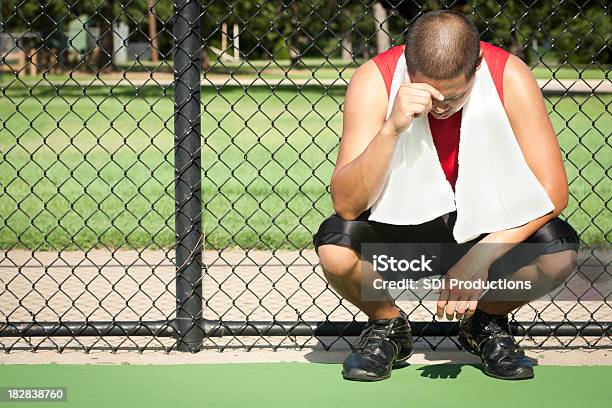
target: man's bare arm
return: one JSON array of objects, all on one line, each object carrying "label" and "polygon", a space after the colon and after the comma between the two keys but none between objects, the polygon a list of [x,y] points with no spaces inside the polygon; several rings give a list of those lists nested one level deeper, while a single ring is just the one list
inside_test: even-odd
[{"label": "man's bare arm", "polygon": [[331,181],[331,194],[335,212],[345,219],[356,219],[361,212],[366,210],[382,189],[389,170],[389,164],[394,151],[398,136],[384,127],[388,102],[384,81],[374,61],[370,60],[358,68],[352,77],[345,95],[343,119],[343,130],[336,164]]},{"label": "man's bare arm", "polygon": [[401,85],[394,99],[390,117],[386,120],[388,100],[384,81],[374,62],[370,60],[357,69],[347,89],[344,106],[343,131],[336,165],[331,182],[332,201],[337,214],[346,219],[355,219],[364,211],[371,207],[381,193],[389,173],[390,165],[399,136],[410,124],[414,118],[426,115],[432,109],[432,97],[443,100],[442,94],[430,85],[423,83],[410,83],[409,78]]},{"label": "man's bare arm", "polygon": [[[522,242],[534,233],[548,221],[558,216],[566,206],[568,201],[568,183],[558,141],[547,111],[543,96],[533,75],[526,64],[516,56],[510,56],[507,62],[504,74],[504,89],[505,107],[513,130],[523,154],[529,166],[550,197],[555,207],[552,212],[522,226],[489,234],[480,242],[515,243]],[[497,246],[486,246],[496,252],[490,254],[491,261],[498,259],[514,245]]]}]

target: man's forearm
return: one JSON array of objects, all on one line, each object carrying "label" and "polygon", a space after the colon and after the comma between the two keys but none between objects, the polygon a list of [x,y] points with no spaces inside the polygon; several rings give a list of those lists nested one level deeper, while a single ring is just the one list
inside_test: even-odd
[{"label": "man's forearm", "polygon": [[341,217],[348,219],[353,219],[370,207],[380,194],[387,178],[391,161],[399,135],[387,126],[383,126],[364,151],[352,161],[336,171],[331,182],[331,192],[334,209]]},{"label": "man's forearm", "polygon": [[[558,212],[554,211],[549,214],[532,221],[524,225],[506,230],[499,231],[491,233],[484,237],[476,246],[478,251],[478,255],[490,265],[518,244],[523,242],[549,221],[557,216]],[[477,245],[481,244],[496,244],[494,245]]]}]

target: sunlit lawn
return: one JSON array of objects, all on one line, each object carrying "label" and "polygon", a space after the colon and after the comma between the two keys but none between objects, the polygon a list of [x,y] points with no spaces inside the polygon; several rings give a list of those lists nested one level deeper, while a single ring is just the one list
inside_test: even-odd
[{"label": "sunlit lawn", "polygon": [[[107,88],[99,87],[83,91],[76,87],[63,87],[57,94],[53,87],[35,87],[30,96],[27,88],[11,86],[0,100],[0,151],[3,156],[0,162],[0,247],[54,248],[127,247],[169,247],[174,241],[172,94],[153,87],[143,88],[137,96],[130,87],[115,87],[109,97]],[[234,245],[245,247],[294,249],[311,246],[312,236],[322,220],[332,212],[331,201],[326,189],[333,167],[342,121],[341,108],[345,88],[305,88],[301,94],[290,88],[279,89],[223,87],[218,95],[203,88],[202,131],[203,221],[205,225],[207,248]],[[564,214],[589,244],[605,241],[612,225],[612,218],[604,203],[610,200],[611,188],[606,172],[612,166],[612,152],[608,140],[612,121],[609,112],[610,96],[586,99],[582,97],[551,98],[555,111],[551,116],[562,147],[567,156],[566,167],[571,184],[572,198]]]}]

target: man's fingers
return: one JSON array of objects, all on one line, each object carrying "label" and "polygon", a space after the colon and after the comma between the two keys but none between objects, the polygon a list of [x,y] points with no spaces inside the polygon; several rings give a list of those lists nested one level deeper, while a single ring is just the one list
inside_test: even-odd
[{"label": "man's fingers", "polygon": [[426,83],[412,83],[406,84],[406,83],[402,86],[409,86],[413,88],[422,89],[427,90],[432,96],[440,101],[444,101],[444,95],[443,97],[442,93],[432,86]]},{"label": "man's fingers", "polygon": [[424,105],[417,103],[410,103],[408,106],[408,110],[412,113],[414,117],[420,117],[426,115],[431,109],[431,104],[425,105]]},{"label": "man's fingers", "polygon": [[446,309],[445,313],[448,320],[453,320],[459,299],[459,294],[455,291],[451,291],[449,294],[449,298],[446,307]]},{"label": "man's fingers", "polygon": [[[398,92],[400,94],[408,95],[410,98],[414,98],[423,97],[430,99],[435,98],[439,100],[443,100],[442,94],[430,85],[425,83],[421,83],[417,84],[405,84],[401,86]],[[442,99],[439,98],[442,97]]]},{"label": "man's fingers", "polygon": [[447,320],[453,320],[455,313],[457,305],[457,299],[455,298],[456,299],[451,298],[447,303],[446,310],[446,312],[445,312]]},{"label": "man's fingers", "polygon": [[468,299],[461,299],[457,304],[456,312],[456,316],[457,320],[461,319],[465,313],[468,307]]},{"label": "man's fingers", "polygon": [[437,310],[436,314],[439,319],[442,319],[447,302],[449,297],[449,293],[448,289],[442,289],[437,304]]},{"label": "man's fingers", "polygon": [[478,301],[476,300],[470,300],[468,304],[468,308],[466,311],[466,317],[469,317],[473,315],[477,307],[478,303]]},{"label": "man's fingers", "polygon": [[432,97],[429,93],[425,92],[423,94],[419,93],[420,94],[416,94],[406,95],[405,97],[409,102],[426,104],[431,102]]}]

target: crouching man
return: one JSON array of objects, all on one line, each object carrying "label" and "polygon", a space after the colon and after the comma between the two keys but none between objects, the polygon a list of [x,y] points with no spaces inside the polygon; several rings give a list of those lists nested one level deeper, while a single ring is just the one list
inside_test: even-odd
[{"label": "crouching man", "polygon": [[[437,316],[460,320],[459,342],[470,352],[481,357],[485,374],[504,379],[532,379],[533,367],[509,331],[508,314],[519,307],[541,297],[564,282],[575,266],[579,240],[575,229],[558,217],[568,202],[568,184],[559,147],[539,87],[528,67],[518,58],[497,47],[479,40],[478,30],[464,15],[449,11],[437,11],[422,15],[410,28],[404,45],[396,46],[372,58],[357,69],[347,89],[344,106],[343,131],[330,189],[335,213],[322,223],[313,240],[326,278],[337,293],[369,316],[368,324],[344,362],[342,374],[348,380],[374,381],[389,378],[394,363],[409,358],[412,352],[412,337],[408,319],[389,295],[372,301],[363,298],[363,285],[371,285],[377,276],[362,249],[368,243],[436,243],[457,244],[444,270],[445,278],[478,281],[504,278],[531,283],[528,289],[504,297],[503,291],[481,295],[483,291],[446,288],[439,293]],[[537,253],[516,255],[519,244],[536,244]]]}]

